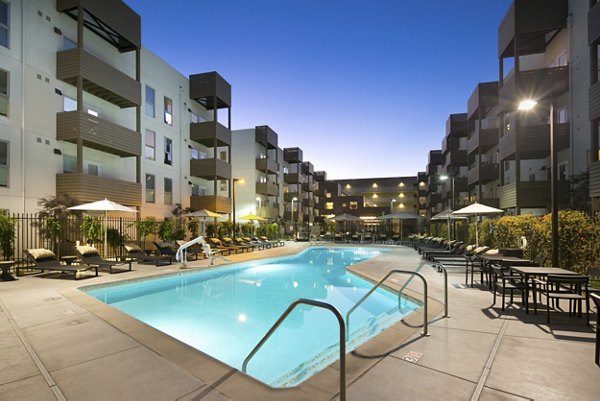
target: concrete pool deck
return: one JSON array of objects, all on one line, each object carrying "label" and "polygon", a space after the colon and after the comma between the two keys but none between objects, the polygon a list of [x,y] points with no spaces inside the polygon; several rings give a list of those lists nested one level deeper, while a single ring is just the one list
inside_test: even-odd
[{"label": "concrete pool deck", "polygon": [[[181,271],[177,265],[156,268],[151,265],[134,265],[134,271],[77,280],[30,275],[11,282],[0,282],[0,400],[7,400],[335,400],[339,391],[339,371],[337,362],[297,387],[289,389],[273,389],[81,293],[78,287]],[[414,314],[348,355],[347,400],[478,400],[523,400],[528,399],[585,400],[598,399],[600,392],[600,369],[594,363],[594,331],[581,320],[564,316],[553,316],[551,325],[545,324],[545,313],[525,315],[518,304],[501,311],[499,302],[492,307],[492,294],[484,287],[464,288],[464,272],[450,273],[449,278],[449,318],[442,318],[443,275],[427,264],[419,271],[427,278],[429,289],[429,337],[420,336],[422,314]],[[412,249],[394,246],[384,255],[352,266],[352,270],[375,281],[392,269],[414,270],[420,263],[420,256]],[[284,247],[227,257],[233,262],[295,253],[305,248],[307,243],[289,243]],[[413,279],[408,287],[410,295],[419,300],[423,284]],[[407,278],[400,275],[390,278],[390,286],[400,286]],[[189,268],[207,268],[208,261],[189,262]]]}]

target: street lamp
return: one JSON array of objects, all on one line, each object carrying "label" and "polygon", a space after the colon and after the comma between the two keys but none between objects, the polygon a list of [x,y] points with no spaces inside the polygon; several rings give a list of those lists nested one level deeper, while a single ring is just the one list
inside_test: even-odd
[{"label": "street lamp", "polygon": [[257,215],[260,216],[261,216],[261,208],[262,202],[260,197],[257,197],[256,200],[258,203]]},{"label": "street lamp", "polygon": [[454,210],[455,205],[454,204],[454,176],[442,175],[441,174],[439,178],[441,182],[442,181],[445,181],[449,179],[450,177],[451,181],[451,196],[450,209],[453,210]]},{"label": "street lamp", "polygon": [[[549,109],[550,131],[550,174],[551,210],[551,237],[552,259],[552,266],[558,267],[558,258],[559,254],[558,239],[558,195],[557,172],[557,161],[555,144],[554,125],[554,102],[551,100]],[[535,108],[538,102],[533,99],[526,99],[519,102],[518,110],[523,111],[529,111]]]},{"label": "street lamp", "polygon": [[233,235],[235,238],[236,234],[236,199],[236,193],[235,189],[236,187],[236,183],[244,184],[244,179],[242,178],[235,178],[233,179],[232,190],[232,211],[233,231]]},{"label": "street lamp", "polygon": [[294,234],[294,238],[295,236],[295,228],[294,211],[294,202],[295,202],[299,201],[297,197],[293,197],[291,203],[291,214],[292,230]]}]

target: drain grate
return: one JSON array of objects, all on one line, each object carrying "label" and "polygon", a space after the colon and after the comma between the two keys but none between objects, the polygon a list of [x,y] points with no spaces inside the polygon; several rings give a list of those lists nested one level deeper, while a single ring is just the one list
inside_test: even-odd
[{"label": "drain grate", "polygon": [[415,363],[415,364],[419,361],[420,357],[424,354],[421,352],[413,351],[411,350],[401,358],[403,360],[411,363]]},{"label": "drain grate", "polygon": [[451,284],[454,285],[452,286],[458,289],[462,289],[469,288],[466,284],[460,283]]}]

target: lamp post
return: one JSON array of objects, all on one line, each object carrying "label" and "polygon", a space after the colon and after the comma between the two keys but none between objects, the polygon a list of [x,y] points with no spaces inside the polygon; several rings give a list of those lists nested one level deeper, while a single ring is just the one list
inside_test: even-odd
[{"label": "lamp post", "polygon": [[236,193],[235,189],[236,187],[236,183],[240,183],[243,184],[245,179],[241,178],[235,178],[233,179],[232,190],[232,211],[233,231],[233,235],[235,238],[236,234]]},{"label": "lamp post", "polygon": [[292,231],[295,238],[295,228],[294,211],[294,202],[297,202],[298,200],[297,196],[292,198],[291,207],[291,215]]},{"label": "lamp post", "polygon": [[260,217],[261,217],[261,210],[262,202],[260,197],[257,197],[256,200],[258,203],[257,215]]},{"label": "lamp post", "polygon": [[454,197],[454,176],[443,175],[439,175],[441,176],[439,177],[441,181],[445,181],[449,179],[450,177],[451,181],[451,192],[450,209],[453,210],[454,210],[455,206]]},{"label": "lamp post", "polygon": [[[550,175],[551,209],[551,237],[552,259],[552,266],[558,267],[558,258],[559,254],[558,239],[558,194],[557,171],[557,161],[555,144],[554,125],[554,102],[551,100],[549,110],[549,117],[550,125],[549,129],[550,151]],[[518,110],[523,111],[529,111],[535,108],[538,102],[533,99],[525,99],[520,102],[518,106]]]},{"label": "lamp post", "polygon": [[390,214],[393,214],[394,210],[393,204],[396,202],[396,199],[392,199],[390,202]]}]

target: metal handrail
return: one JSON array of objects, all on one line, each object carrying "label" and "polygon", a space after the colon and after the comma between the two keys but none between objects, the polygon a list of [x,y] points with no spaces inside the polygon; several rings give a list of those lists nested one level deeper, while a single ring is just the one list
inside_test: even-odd
[{"label": "metal handrail", "polygon": [[[409,274],[413,276],[418,276],[422,280],[424,288],[423,301],[424,309],[423,328],[422,335],[429,336],[428,327],[428,321],[427,317],[428,313],[427,286],[427,281],[421,274],[414,271],[402,270],[395,269],[390,271],[378,282],[356,303],[350,308],[346,315],[346,337],[349,338],[349,330],[350,326],[349,322],[350,314],[367,298],[393,274]],[[398,306],[400,309],[401,295],[401,290],[398,293]]]},{"label": "metal handrail", "polygon": [[448,273],[446,267],[442,264],[438,264],[437,267],[442,269],[444,274],[444,316],[442,316],[446,318],[449,317],[448,310]]},{"label": "metal handrail", "polygon": [[242,366],[242,372],[246,373],[248,363],[255,355],[258,351],[278,328],[298,304],[305,304],[320,308],[326,309],[332,312],[338,321],[340,332],[340,401],[346,401],[346,350],[345,325],[343,318],[339,311],[332,304],[314,300],[301,298],[291,303],[260,341],[252,350],[244,360]]},{"label": "metal handrail", "polygon": [[183,264],[185,266],[187,263],[187,256],[185,250],[190,247],[196,244],[196,243],[200,243],[203,245],[205,243],[202,236],[193,239],[180,246],[176,252],[176,260]]}]

